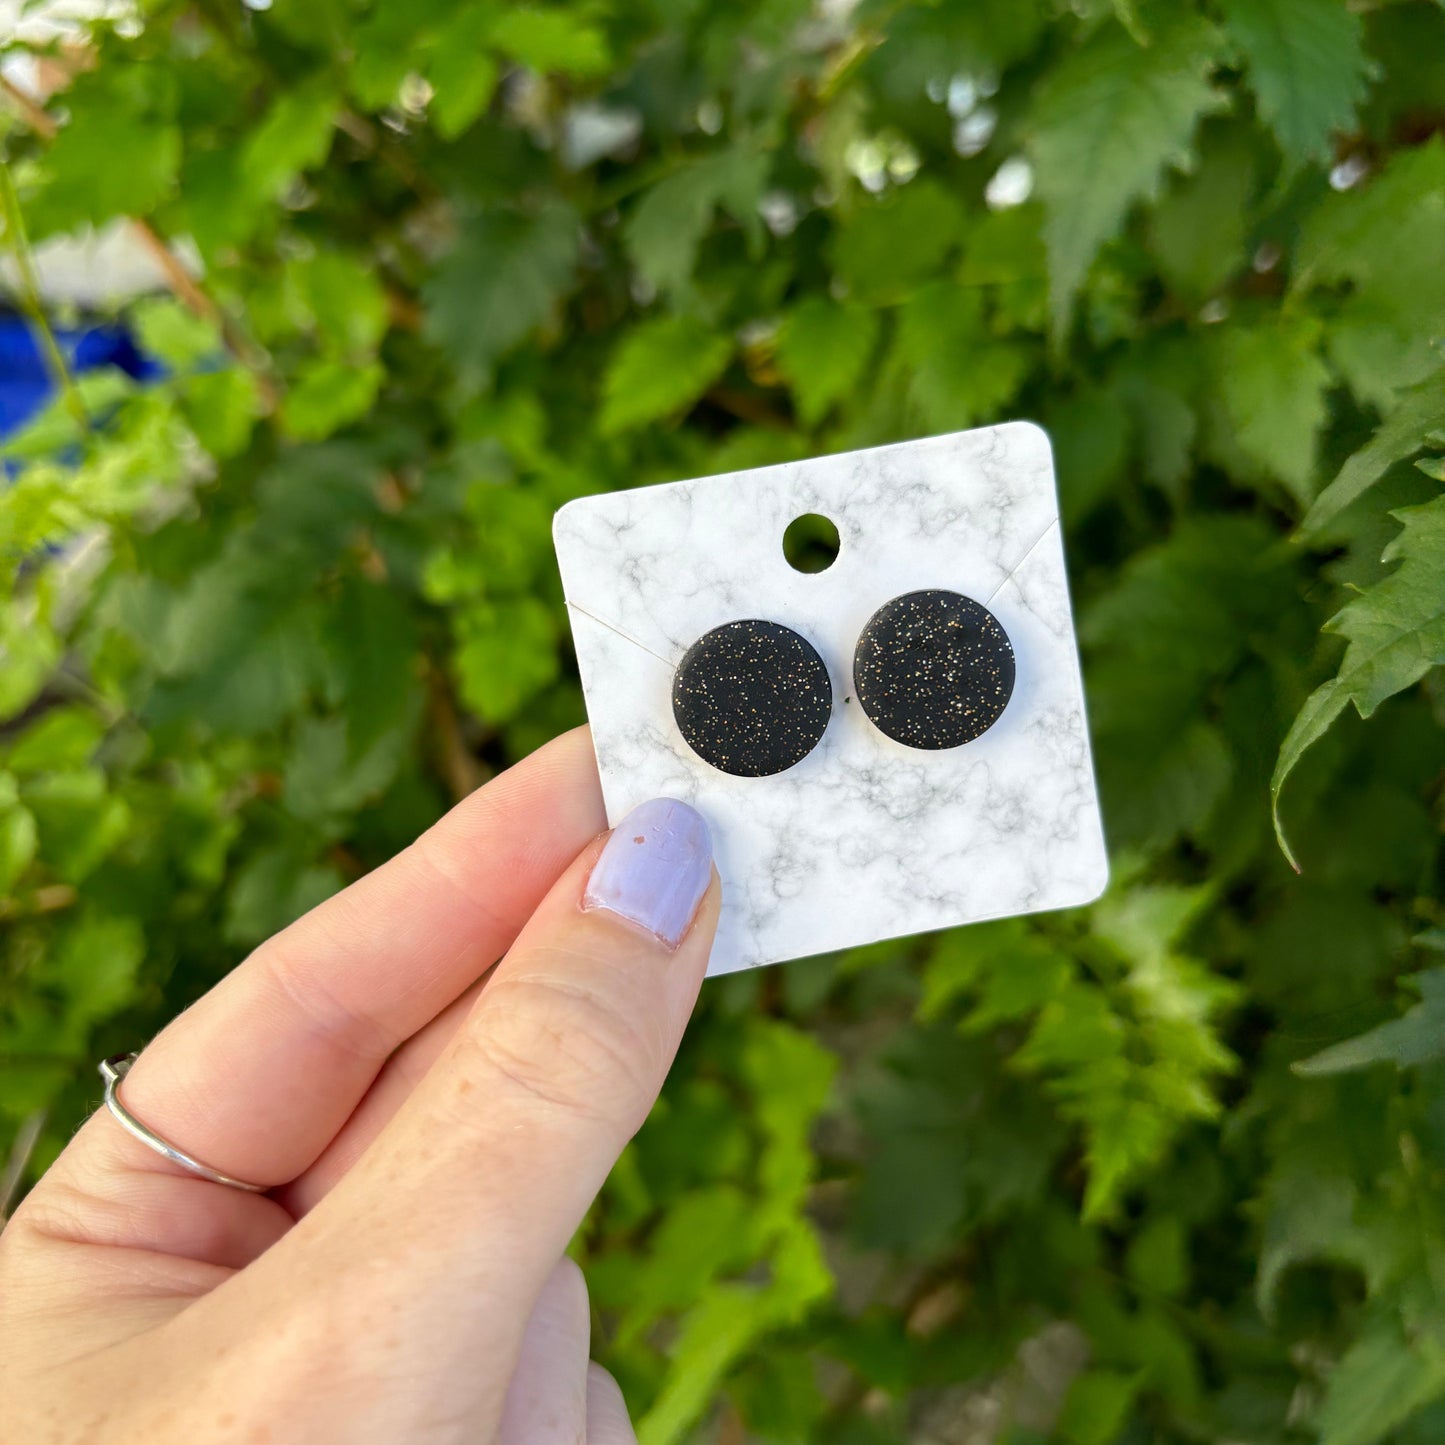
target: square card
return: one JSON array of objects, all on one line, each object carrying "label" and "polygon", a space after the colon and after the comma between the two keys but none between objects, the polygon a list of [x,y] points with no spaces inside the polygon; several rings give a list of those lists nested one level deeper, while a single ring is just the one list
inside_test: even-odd
[{"label": "square card", "polygon": [[[1068,590],[1050,442],[1037,425],[1015,422],[902,444],[576,499],[555,514],[554,539],[610,823],[652,796],[676,797],[696,807],[710,826],[724,890],[710,975],[965,923],[1084,904],[1102,893],[1108,872]],[[840,538],[836,558],[820,572],[798,572],[784,556],[783,535],[795,519],[815,513],[832,521]]]}]

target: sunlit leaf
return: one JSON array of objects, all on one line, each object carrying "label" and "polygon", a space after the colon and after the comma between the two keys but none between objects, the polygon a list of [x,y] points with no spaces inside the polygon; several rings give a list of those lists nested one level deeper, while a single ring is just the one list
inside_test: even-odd
[{"label": "sunlit leaf", "polygon": [[1049,213],[1045,233],[1052,269],[1053,329],[1061,337],[1089,266],[1101,245],[1119,230],[1133,202],[1156,194],[1165,169],[1190,164],[1194,130],[1199,119],[1226,103],[1209,78],[1222,46],[1219,32],[1203,18],[1190,15],[1169,22],[1143,48],[1121,30],[1105,28],[1057,67],[1039,93],[1032,119],[1032,145],[1038,190]]}]

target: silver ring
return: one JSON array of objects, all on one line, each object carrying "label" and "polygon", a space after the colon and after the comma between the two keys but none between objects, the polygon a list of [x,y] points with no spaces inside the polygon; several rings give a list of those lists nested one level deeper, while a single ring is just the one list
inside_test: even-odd
[{"label": "silver ring", "polygon": [[139,1054],[134,1052],[107,1057],[98,1065],[99,1073],[105,1082],[104,1103],[119,1124],[135,1138],[158,1153],[201,1178],[248,1192],[264,1194],[270,1186],[254,1184],[230,1177],[202,1163],[175,1147],[137,1119],[120,1100],[117,1089]]}]

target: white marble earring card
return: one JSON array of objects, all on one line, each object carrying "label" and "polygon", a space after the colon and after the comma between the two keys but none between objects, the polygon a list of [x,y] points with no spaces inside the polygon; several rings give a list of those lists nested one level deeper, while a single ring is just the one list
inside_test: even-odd
[{"label": "white marble earring card", "polygon": [[[610,821],[652,796],[675,796],[697,807],[712,828],[724,906],[709,971],[719,973],[948,926],[1087,903],[1104,889],[1107,867],[1065,571],[1050,445],[1039,427],[1012,423],[910,443],[578,499],[557,512],[553,532]],[[799,515],[826,515],[839,529],[839,555],[823,572],[797,572],[784,557],[783,533]],[[923,626],[964,638],[969,697],[947,695],[958,669],[905,661]],[[765,695],[787,715],[776,736],[749,726]],[[771,669],[777,682],[752,690],[742,665]]]}]

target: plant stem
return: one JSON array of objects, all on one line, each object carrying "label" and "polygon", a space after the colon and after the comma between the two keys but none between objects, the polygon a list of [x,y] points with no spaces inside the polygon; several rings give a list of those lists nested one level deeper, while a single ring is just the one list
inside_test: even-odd
[{"label": "plant stem", "polygon": [[[169,289],[193,314],[217,326],[226,347],[244,367],[254,374],[263,398],[269,408],[274,409],[279,401],[280,392],[269,355],[219,306],[186,269],[167,242],[146,219],[130,216],[128,223],[133,233],[154,259]],[[0,92],[9,97],[35,133],[48,142],[54,141],[59,127],[42,105],[6,77],[0,74]],[[6,177],[5,186],[13,193],[13,186]],[[23,219],[18,233],[24,237]]]},{"label": "plant stem", "polygon": [[54,380],[67,408],[84,435],[90,432],[89,419],[67,363],[44,311],[18,196],[7,164],[0,159],[0,210],[3,214],[5,235],[16,262],[21,307],[40,335],[43,350]]}]

